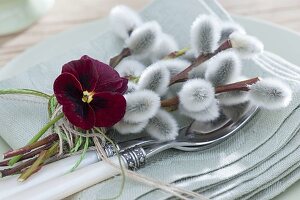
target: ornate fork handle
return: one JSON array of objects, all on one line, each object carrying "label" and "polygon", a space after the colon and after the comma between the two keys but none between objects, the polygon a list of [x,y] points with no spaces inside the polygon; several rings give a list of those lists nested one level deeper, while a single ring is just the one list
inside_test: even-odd
[{"label": "ornate fork handle", "polygon": [[[145,151],[143,147],[137,145],[130,147],[122,149],[121,148],[120,155],[121,157],[130,170],[136,170],[144,166],[146,161],[146,157],[147,153]],[[107,157],[111,157],[116,155],[116,151],[113,145],[109,144],[106,144],[104,147]],[[118,149],[119,150],[120,150],[118,145],[116,145]]]},{"label": "ornate fork handle", "polygon": [[134,147],[129,148],[121,152],[121,156],[127,165],[128,167],[128,169],[133,170],[133,171],[138,169],[144,166],[146,161],[146,155],[147,155],[143,147],[138,146],[134,146]]}]

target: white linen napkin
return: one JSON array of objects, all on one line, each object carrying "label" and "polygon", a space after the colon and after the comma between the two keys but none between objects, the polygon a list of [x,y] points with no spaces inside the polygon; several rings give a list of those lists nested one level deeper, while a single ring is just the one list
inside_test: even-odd
[{"label": "white linen napkin", "polygon": [[[292,85],[295,92],[294,100],[288,108],[278,111],[261,111],[244,127],[232,137],[220,144],[210,149],[200,152],[181,152],[172,150],[159,154],[149,161],[147,166],[139,171],[144,174],[168,182],[180,181],[186,184],[188,189],[197,189],[211,186],[225,182],[230,179],[238,180],[239,176],[244,178],[240,180],[250,180],[253,176],[243,176],[267,160],[272,158],[279,150],[287,145],[295,135],[299,128],[296,119],[299,113],[297,108],[300,100],[299,87]],[[114,55],[122,48],[122,43],[108,30],[95,39],[89,41],[84,45],[56,58],[40,64],[27,72],[12,79],[0,83],[0,88],[29,88],[36,89],[46,92],[52,92],[53,81],[60,71],[62,64],[72,59],[78,59],[81,55],[86,54],[107,62],[110,57]],[[12,147],[16,148],[22,146],[30,139],[31,135],[38,131],[47,120],[47,108],[45,102],[22,101],[18,98],[10,101],[3,97],[0,101],[0,112],[6,114],[1,116],[1,123],[5,124],[0,134]],[[195,17],[201,13],[210,13],[200,1],[192,0],[188,3],[184,0],[173,1],[169,0],[156,0],[141,13],[145,19],[157,20],[161,23],[164,31],[175,36],[182,48],[189,44],[189,28]],[[96,199],[110,197],[115,194],[121,181],[120,177],[115,177],[70,197],[69,199]],[[123,194],[120,199],[132,199],[142,196],[146,199],[151,199],[155,193],[148,194],[152,188],[128,180]],[[252,62],[245,62],[244,73],[248,76],[270,76],[270,74],[263,70]],[[236,190],[236,195],[240,195],[240,190]],[[160,198],[169,197],[161,194]]]}]

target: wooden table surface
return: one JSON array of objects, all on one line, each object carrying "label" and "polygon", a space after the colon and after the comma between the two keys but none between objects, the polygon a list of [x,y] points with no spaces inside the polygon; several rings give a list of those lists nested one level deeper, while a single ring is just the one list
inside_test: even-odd
[{"label": "wooden table surface", "polygon": [[[107,15],[110,9],[114,6],[121,3],[132,7],[137,10],[142,8],[146,4],[150,2],[150,0],[56,0],[54,7],[43,17],[33,25],[27,29],[19,33],[7,36],[0,36],[0,66],[3,66],[19,54],[35,44],[50,36],[78,25],[98,19]],[[238,15],[249,16],[269,21],[300,32],[300,0],[252,0],[219,0],[222,5],[230,12]]]}]

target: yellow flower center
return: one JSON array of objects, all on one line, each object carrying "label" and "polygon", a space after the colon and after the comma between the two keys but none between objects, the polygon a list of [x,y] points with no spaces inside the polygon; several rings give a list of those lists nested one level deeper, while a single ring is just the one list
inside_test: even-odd
[{"label": "yellow flower center", "polygon": [[86,103],[90,103],[93,99],[93,95],[96,93],[92,92],[84,91],[83,94],[82,101]]}]

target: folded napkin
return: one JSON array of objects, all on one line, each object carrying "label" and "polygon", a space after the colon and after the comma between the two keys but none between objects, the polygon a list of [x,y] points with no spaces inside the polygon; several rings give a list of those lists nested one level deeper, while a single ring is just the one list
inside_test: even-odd
[{"label": "folded napkin", "polygon": [[[292,165],[292,161],[286,161],[282,159],[296,152],[297,144],[291,145],[296,138],[299,127],[298,119],[300,114],[298,109],[300,98],[299,86],[291,84],[295,93],[293,102],[288,108],[278,111],[261,111],[247,124],[233,136],[215,147],[199,152],[183,152],[172,150],[167,151],[155,156],[148,161],[148,165],[139,172],[166,182],[174,182],[189,189],[202,191],[209,196],[218,195],[214,198],[228,197],[232,195],[236,197],[251,195],[250,193],[257,191],[254,195],[262,195],[263,191],[258,191],[257,183],[263,184],[261,180],[254,179],[258,174],[271,178],[267,182],[274,186],[275,174],[279,174]],[[81,55],[86,54],[107,62],[109,58],[119,52],[123,45],[108,29],[97,38],[80,45],[80,48],[75,48],[61,56],[53,58],[46,62],[38,64],[25,73],[11,79],[0,82],[0,88],[31,88],[51,93],[53,81],[60,71],[62,64],[72,59],[78,59]],[[0,98],[0,113],[6,113],[0,116],[3,126],[0,135],[11,147],[16,148],[25,144],[42,126],[47,120],[47,104],[42,100],[34,98],[22,99],[11,96]],[[157,20],[162,26],[164,31],[175,36],[181,47],[189,45],[189,28],[193,20],[201,13],[210,13],[214,8],[200,1],[192,0],[188,3],[184,0],[173,1],[169,0],[156,0],[141,13],[146,20]],[[70,197],[67,199],[96,199],[110,197],[117,193],[121,181],[121,177],[115,177],[109,180],[94,186]],[[155,198],[160,199],[169,198],[168,194],[156,191],[152,192],[152,188],[127,180],[123,194],[119,199],[151,199]],[[243,73],[250,77],[271,75],[250,61],[244,62]],[[249,183],[246,188],[240,188],[238,183]],[[266,174],[270,167],[274,168],[274,173]]]}]

